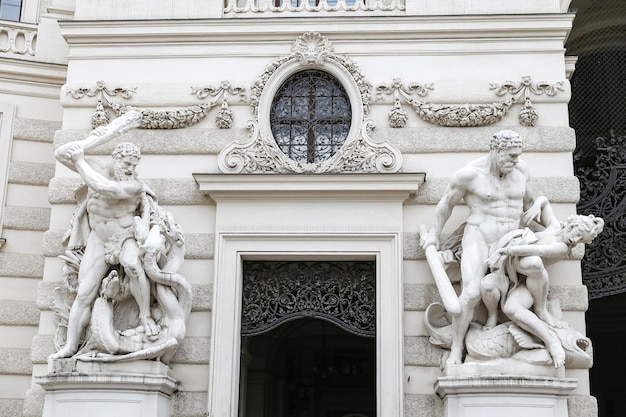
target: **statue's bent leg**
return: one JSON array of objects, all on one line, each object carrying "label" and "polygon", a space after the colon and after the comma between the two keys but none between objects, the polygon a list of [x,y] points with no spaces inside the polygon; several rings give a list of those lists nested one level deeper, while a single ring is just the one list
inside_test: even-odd
[{"label": "statue's bent leg", "polygon": [[520,271],[527,276],[526,281],[526,286],[532,295],[533,301],[532,307],[536,315],[549,326],[555,327],[560,325],[547,310],[547,297],[549,289],[549,276],[541,258],[537,256],[530,256],[520,259],[519,266]]},{"label": "statue's bent leg", "polygon": [[491,329],[497,325],[499,309],[499,307],[502,297],[506,297],[506,292],[508,288],[508,282],[504,281],[509,279],[504,276],[504,280],[500,273],[495,272],[486,275],[481,281],[481,298],[487,309],[488,314],[488,318],[483,328],[485,330]]},{"label": "statue's bent leg", "polygon": [[541,339],[552,357],[555,368],[564,367],[565,359],[565,352],[559,340],[548,327],[548,325],[531,311],[529,309],[533,303],[533,297],[529,290],[522,284],[510,292],[507,300],[503,307],[503,311],[512,321],[525,330],[535,335]]}]

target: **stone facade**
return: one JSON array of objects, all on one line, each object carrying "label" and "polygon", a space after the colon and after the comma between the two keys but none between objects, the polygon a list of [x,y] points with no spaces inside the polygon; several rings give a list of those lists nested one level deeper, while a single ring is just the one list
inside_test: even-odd
[{"label": "stone facade", "polygon": [[[567,103],[571,92],[562,48],[572,23],[567,1],[499,2],[413,1],[363,2],[359,10],[262,12],[246,6],[252,2],[193,1],[113,2],[54,0],[40,18],[36,50],[22,61],[0,59],[0,66],[12,70],[0,79],[0,103],[11,104],[3,113],[0,144],[8,150],[0,203],[2,236],[6,241],[0,252],[0,337],[0,416],[41,416],[44,393],[31,376],[46,374],[56,326],[50,295],[62,278],[60,241],[75,208],[74,191],[81,178],[54,161],[53,148],[88,135],[95,111],[105,111],[112,119],[122,106],[133,106],[150,115],[152,122],[123,136],[140,147],[143,155],[139,174],[186,231],[187,253],[181,272],[193,286],[193,302],[186,336],[171,362],[171,376],[181,382],[171,404],[171,416],[193,417],[233,408],[212,383],[230,371],[220,355],[225,314],[220,296],[230,260],[222,260],[239,233],[251,240],[277,235],[304,238],[315,231],[327,243],[305,243],[298,253],[309,251],[343,254],[350,252],[332,234],[354,235],[380,242],[384,234],[396,236],[391,250],[383,242],[363,248],[363,253],[392,251],[386,272],[397,275],[398,293],[385,295],[393,328],[383,350],[398,362],[384,376],[397,390],[393,397],[402,404],[385,402],[383,389],[378,392],[381,410],[401,417],[443,416],[443,403],[434,390],[443,351],[429,343],[423,321],[425,308],[439,297],[418,240],[418,225],[429,222],[452,172],[488,149],[489,138],[499,129],[514,129],[525,139],[524,158],[531,171],[535,193],[549,198],[559,219],[574,213],[579,191],[571,160],[576,138],[568,125]],[[371,118],[376,127],[367,133],[373,144],[388,143],[402,155],[395,173],[367,174],[375,176],[416,174],[411,187],[378,183],[329,185],[275,183],[265,177],[241,185],[204,179],[200,174],[223,175],[220,153],[234,144],[251,140],[247,122],[255,119],[261,133],[268,133],[268,104],[273,92],[296,67],[276,76],[276,71],[303,35],[313,33],[328,44],[336,66],[307,60],[299,68],[327,69],[348,86],[353,109],[361,111],[359,123]],[[552,293],[560,299],[565,319],[583,334],[585,329],[586,291],[580,277],[579,255],[551,267]],[[565,376],[579,379],[567,400],[570,417],[595,416],[595,401],[590,395],[587,370],[566,370]],[[483,114],[494,106],[502,110],[499,117],[478,123],[469,108]],[[521,116],[526,97],[531,100],[535,122],[527,124]],[[106,161],[114,144],[95,149],[90,156]],[[287,258],[298,258],[278,239],[268,241]],[[446,234],[464,218],[464,207],[457,207]],[[394,217],[372,219],[370,209],[379,206],[377,201],[386,201],[390,207],[372,212]],[[303,218],[289,218],[289,207],[305,206]],[[404,121],[395,125],[388,114],[395,108]],[[191,115],[188,122],[169,116],[178,111]],[[232,117],[232,126],[224,121],[223,102]],[[315,207],[329,217],[315,222]],[[287,217],[270,221],[274,209]],[[386,187],[396,187],[392,199]],[[2,57],[15,58],[10,50]]]}]

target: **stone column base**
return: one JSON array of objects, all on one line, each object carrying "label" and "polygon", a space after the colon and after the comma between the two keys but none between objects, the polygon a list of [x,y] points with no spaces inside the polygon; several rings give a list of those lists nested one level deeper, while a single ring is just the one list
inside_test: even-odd
[{"label": "stone column base", "polygon": [[117,363],[85,362],[75,359],[49,360],[49,374],[35,376],[35,382],[41,385],[46,392],[44,406],[43,417],[109,417],[113,416],[136,417],[169,417],[171,395],[176,391],[177,381],[169,376],[169,367],[161,362],[153,361],[140,361]]},{"label": "stone column base", "polygon": [[498,375],[496,376],[452,376],[440,377],[435,386],[436,392],[444,401],[444,417],[568,417],[567,396],[577,386],[577,380],[572,378],[561,378],[534,376],[510,376]]}]

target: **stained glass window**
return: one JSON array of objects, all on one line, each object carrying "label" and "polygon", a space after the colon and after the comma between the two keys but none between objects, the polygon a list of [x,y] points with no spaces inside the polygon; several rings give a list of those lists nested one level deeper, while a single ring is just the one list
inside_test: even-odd
[{"label": "stained glass window", "polygon": [[349,101],[346,91],[338,80],[328,73],[317,70],[307,70],[295,74],[286,80],[277,92],[272,104],[270,114],[270,120],[273,136],[281,150],[290,158],[298,162],[311,163],[321,162],[328,159],[338,151],[344,143],[349,133],[351,118],[351,110]]}]

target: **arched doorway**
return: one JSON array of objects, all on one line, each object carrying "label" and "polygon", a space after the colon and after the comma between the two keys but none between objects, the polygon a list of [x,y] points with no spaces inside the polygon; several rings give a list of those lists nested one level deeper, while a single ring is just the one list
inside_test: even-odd
[{"label": "arched doorway", "polygon": [[342,417],[348,415],[376,416],[376,371],[375,290],[376,264],[371,261],[347,262],[243,262],[242,342],[239,413],[240,417]]}]

